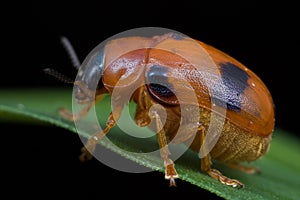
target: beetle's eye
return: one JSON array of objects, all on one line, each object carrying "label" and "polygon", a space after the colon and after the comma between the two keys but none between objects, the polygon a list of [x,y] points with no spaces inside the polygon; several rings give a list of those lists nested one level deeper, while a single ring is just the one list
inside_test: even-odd
[{"label": "beetle's eye", "polygon": [[174,93],[171,91],[173,87],[171,83],[169,82],[168,77],[168,68],[164,66],[159,65],[156,65],[152,66],[148,73],[147,77],[149,82],[149,86],[150,90],[155,93],[159,96],[166,97],[174,96]]},{"label": "beetle's eye", "polygon": [[173,104],[176,100],[176,96],[174,93],[174,88],[173,84],[169,82],[168,73],[168,68],[164,66],[159,65],[155,65],[151,67],[146,76],[148,81],[147,85],[150,93],[154,98],[161,102],[163,102],[167,104]]},{"label": "beetle's eye", "polygon": [[175,96],[173,92],[168,88],[165,86],[158,84],[149,84],[149,87],[151,91],[156,93],[158,96],[165,97],[170,97]]}]

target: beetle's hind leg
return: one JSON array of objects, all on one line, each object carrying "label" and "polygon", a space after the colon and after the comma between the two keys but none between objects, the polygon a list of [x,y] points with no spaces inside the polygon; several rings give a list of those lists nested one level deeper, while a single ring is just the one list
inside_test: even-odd
[{"label": "beetle's hind leg", "polygon": [[240,170],[241,171],[248,174],[260,173],[261,172],[259,168],[252,166],[245,166],[238,163],[227,163],[226,165],[231,168]]},{"label": "beetle's hind leg", "polygon": [[[208,175],[226,185],[231,186],[237,188],[242,188],[244,184],[239,181],[234,179],[231,179],[225,176],[219,171],[211,168],[212,163],[211,160],[209,153],[202,158],[201,159],[201,169],[202,171],[207,173]],[[203,145],[205,138],[205,128],[200,126],[199,131],[201,145]]]},{"label": "beetle's hind leg", "polygon": [[176,186],[175,179],[179,177],[178,176],[177,171],[176,171],[174,162],[169,158],[170,152],[168,148],[168,146],[165,132],[159,115],[155,110],[151,110],[150,113],[150,117],[155,120],[158,138],[158,142],[160,147],[160,155],[164,162],[165,172],[165,179],[171,180],[170,181],[170,186]]}]

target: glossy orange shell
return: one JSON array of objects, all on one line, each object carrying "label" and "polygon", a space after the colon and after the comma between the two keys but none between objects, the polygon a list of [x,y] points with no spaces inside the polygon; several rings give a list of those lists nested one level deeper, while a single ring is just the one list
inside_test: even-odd
[{"label": "glossy orange shell", "polygon": [[[208,110],[213,110],[212,91],[216,89],[219,93],[223,91],[223,87],[220,83],[223,71],[222,66],[226,63],[240,69],[234,69],[244,73],[247,77],[245,82],[232,74],[229,78],[235,80],[227,80],[231,84],[235,84],[243,89],[238,98],[239,102],[239,110],[231,109],[226,109],[226,119],[245,130],[258,135],[264,136],[268,136],[272,133],[274,126],[274,108],[272,98],[267,88],[258,76],[235,59],[211,46],[195,40],[185,37],[181,39],[174,38],[169,34],[158,36],[152,38],[134,37],[122,38],[110,41],[105,48],[105,62],[102,80],[105,87],[111,92],[116,87],[124,88],[124,91],[136,85],[145,84],[149,82],[147,75],[152,66],[156,65],[163,66],[167,69],[168,82],[173,85],[173,90],[176,95],[179,94],[181,98],[173,97],[162,97],[152,92],[153,97],[166,105],[178,105],[182,103],[189,104],[196,104]],[[196,96],[197,102],[192,98],[193,94]]]}]

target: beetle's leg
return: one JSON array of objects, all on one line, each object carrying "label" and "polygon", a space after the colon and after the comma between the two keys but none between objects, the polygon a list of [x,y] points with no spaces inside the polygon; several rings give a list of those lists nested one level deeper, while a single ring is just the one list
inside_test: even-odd
[{"label": "beetle's leg", "polygon": [[91,102],[78,113],[74,115],[73,114],[72,112],[65,108],[59,108],[59,110],[58,111],[61,116],[66,119],[70,121],[76,121],[85,116],[93,105],[95,105],[95,103],[93,102]]},{"label": "beetle's leg", "polygon": [[101,88],[96,91],[95,100],[90,102],[85,103],[88,104],[78,113],[74,115],[73,114],[72,112],[65,108],[60,108],[58,111],[61,116],[66,119],[70,121],[76,121],[85,116],[94,105],[95,105],[102,99],[103,95],[103,94],[107,93],[107,91],[105,87]]},{"label": "beetle's leg", "polygon": [[144,87],[139,88],[133,96],[133,100],[137,103],[137,107],[135,115],[135,121],[138,126],[146,126],[150,124],[152,118],[153,119],[155,120],[153,125],[155,126],[156,131],[158,136],[158,140],[160,148],[160,155],[164,162],[165,172],[165,178],[170,180],[170,186],[176,186],[174,178],[178,178],[178,175],[175,168],[173,161],[169,158],[170,152],[168,148],[166,136],[166,134],[163,128],[163,125],[161,121],[160,115],[158,114],[159,110],[151,109],[151,105],[153,105],[153,103],[149,97],[147,90],[144,85]]},{"label": "beetle's leg", "polygon": [[227,163],[226,165],[231,168],[240,170],[241,171],[248,174],[260,173],[260,169],[256,167],[252,166],[244,166],[240,164],[236,163]]},{"label": "beetle's leg", "polygon": [[155,119],[158,137],[158,140],[160,148],[160,155],[164,162],[165,172],[165,179],[169,179],[170,181],[170,186],[176,186],[175,179],[176,178],[178,178],[178,175],[176,171],[174,162],[169,158],[170,152],[168,148],[166,136],[166,134],[163,128],[163,126],[160,118],[157,112],[153,110],[151,112],[151,118]]},{"label": "beetle's leg", "polygon": [[[244,184],[238,181],[239,180],[231,179],[225,176],[219,171],[211,168],[212,163],[211,160],[209,153],[207,155],[202,158],[201,159],[201,169],[202,171],[207,173],[208,175],[226,185],[228,185],[233,187],[242,188]],[[205,129],[204,127],[200,127],[199,129],[200,139],[202,146],[205,139]]]},{"label": "beetle's leg", "polygon": [[137,105],[135,113],[135,118],[134,116],[135,121],[138,126],[142,127],[146,126],[150,124],[151,120],[149,116],[149,110],[152,104],[150,99],[148,96],[147,90],[144,85],[144,87],[140,87],[137,91],[133,96],[133,100],[135,101]]},{"label": "beetle's leg", "polygon": [[117,107],[119,108],[115,108],[110,114],[106,123],[106,127],[101,131],[97,133],[96,133],[90,138],[88,140],[84,147],[82,149],[82,153],[79,158],[82,161],[84,161],[92,159],[92,154],[91,154],[95,149],[95,148],[98,143],[109,131],[112,128],[116,125],[116,123],[120,117],[122,112],[123,107]]}]

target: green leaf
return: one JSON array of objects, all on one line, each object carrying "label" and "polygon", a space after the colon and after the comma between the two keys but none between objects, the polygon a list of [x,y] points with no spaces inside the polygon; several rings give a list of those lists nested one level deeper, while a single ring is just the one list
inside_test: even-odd
[{"label": "green leaf", "polygon": [[[300,146],[299,138],[295,138],[285,131],[280,129],[276,129],[272,141],[270,150],[266,156],[250,165],[260,167],[262,174],[249,175],[226,167],[217,162],[214,166],[226,175],[239,180],[245,184],[245,188],[241,189],[237,189],[226,186],[211,178],[205,174],[200,172],[199,165],[199,160],[197,154],[191,151],[187,151],[180,159],[176,160],[176,168],[179,174],[180,178],[191,183],[227,199],[299,199],[300,193],[300,164],[299,160]],[[73,132],[77,133],[73,123],[62,118],[57,111],[59,107],[65,107],[71,110],[72,99],[71,98],[71,89],[55,89],[45,89],[9,90],[1,90],[0,107],[0,121],[11,121],[20,123],[51,124],[67,129]],[[134,152],[147,151],[157,148],[157,143],[154,136],[138,142],[134,138],[122,133],[119,127],[114,127],[108,135],[108,138],[120,148],[105,142],[101,142],[102,145],[126,158],[138,163],[149,168],[163,172],[162,162],[159,157],[152,156],[143,156],[135,157],[125,152],[127,151],[134,151]],[[97,111],[101,126],[103,126],[110,111],[109,99],[108,95],[102,102],[97,105]],[[130,104],[130,111],[134,110],[135,104]],[[139,127],[133,127],[133,131],[140,131]],[[87,133],[80,133],[82,136],[87,137]],[[119,148],[126,150],[120,152]]]}]

